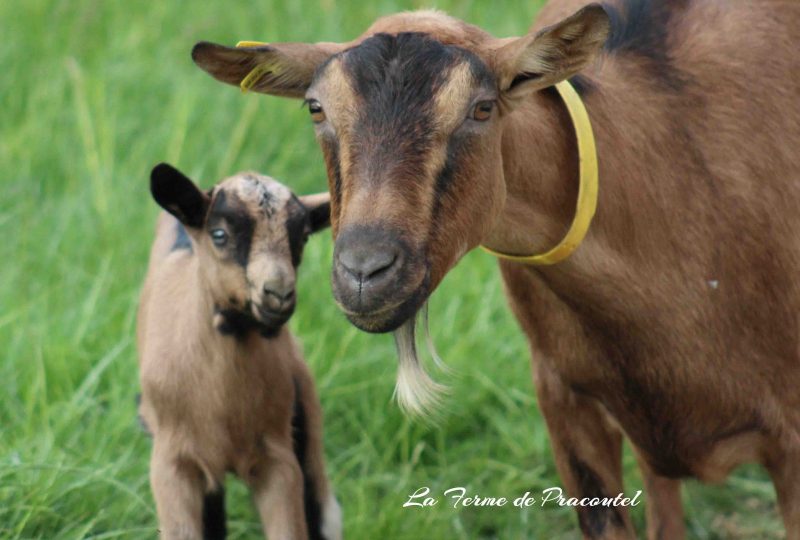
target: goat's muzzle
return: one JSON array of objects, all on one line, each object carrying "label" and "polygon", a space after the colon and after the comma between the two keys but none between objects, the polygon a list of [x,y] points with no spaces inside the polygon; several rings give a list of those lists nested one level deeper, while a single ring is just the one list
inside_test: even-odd
[{"label": "goat's muzzle", "polygon": [[353,226],[341,231],[336,240],[332,279],[334,296],[350,321],[361,330],[380,333],[394,330],[415,314],[427,297],[428,282],[426,266],[397,234],[385,229],[360,226]]}]

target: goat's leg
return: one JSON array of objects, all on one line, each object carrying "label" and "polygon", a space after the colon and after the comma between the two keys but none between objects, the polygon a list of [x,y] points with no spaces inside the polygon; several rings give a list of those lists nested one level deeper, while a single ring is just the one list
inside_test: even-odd
[{"label": "goat's leg", "polygon": [[154,445],[150,468],[150,482],[155,500],[159,524],[160,538],[164,540],[203,540],[202,518],[203,500],[203,484],[200,471],[192,465],[160,449],[157,439]]},{"label": "goat's leg", "polygon": [[[615,497],[623,491],[621,464],[622,434],[610,424],[606,414],[594,400],[578,394],[562,383],[559,377],[540,365],[537,369],[536,383],[539,405],[547,424],[557,468],[569,496],[584,499]],[[635,538],[635,533],[626,508],[621,506],[586,506],[577,508],[579,524],[584,538],[610,540]]]},{"label": "goat's leg", "polygon": [[800,451],[796,451],[784,452],[774,458],[767,464],[767,468],[772,478],[776,490],[778,502],[784,523],[787,540],[800,540]]},{"label": "goat's leg", "polygon": [[298,360],[294,372],[297,394],[292,423],[295,446],[295,452],[303,474],[304,490],[305,517],[310,537],[314,538],[318,535],[325,540],[342,540],[342,523],[341,510],[328,481],[325,468],[322,434],[322,411],[312,378],[305,364]]},{"label": "goat's leg", "polygon": [[303,500],[303,480],[301,470],[291,446],[291,440],[282,445],[275,441],[267,442],[267,456],[263,465],[251,480],[251,487],[264,530],[269,540],[304,540],[308,537]]},{"label": "goat's leg", "polygon": [[643,477],[646,499],[647,540],[683,540],[686,535],[681,498],[681,481],[658,475],[637,451],[637,460]]}]

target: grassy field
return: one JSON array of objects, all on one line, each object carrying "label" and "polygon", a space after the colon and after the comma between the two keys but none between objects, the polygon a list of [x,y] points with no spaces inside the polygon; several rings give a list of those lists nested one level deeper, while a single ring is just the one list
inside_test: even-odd
[{"label": "grassy field", "polygon": [[[146,476],[150,444],[137,427],[134,397],[138,391],[134,337],[136,304],[157,209],[147,191],[148,171],[158,161],[169,161],[207,185],[232,172],[248,168],[268,172],[303,193],[325,189],[324,169],[307,114],[297,102],[247,95],[213,81],[192,65],[188,51],[201,38],[232,44],[239,39],[284,40],[344,40],[358,34],[378,15],[431,5],[388,0],[371,1],[145,2],[85,0],[6,0],[0,4],[0,172],[0,231],[0,480],[0,539],[154,538],[156,521]],[[366,335],[351,327],[333,304],[329,283],[332,246],[329,232],[310,240],[300,278],[300,305],[290,325],[302,341],[318,383],[326,418],[326,448],[331,477],[344,511],[346,536],[351,539],[577,539],[577,522],[571,510],[549,508],[455,509],[443,502],[431,509],[401,508],[410,493],[425,485],[436,493],[460,485],[477,495],[514,497],[558,485],[544,425],[533,394],[525,343],[503,300],[496,264],[487,254],[471,253],[449,276],[431,301],[432,332],[439,351],[457,375],[439,378],[453,387],[440,427],[428,427],[405,420],[391,400],[396,363],[391,337]],[[773,490],[762,470],[745,467],[720,488],[687,483],[684,498],[691,538],[781,538]],[[434,5],[502,36],[524,32],[541,2],[442,0]],[[229,493],[231,538],[257,538],[260,529],[244,488],[231,479]],[[625,453],[626,490],[632,492],[641,486],[632,457]],[[634,510],[636,524],[643,531],[643,507]]]}]

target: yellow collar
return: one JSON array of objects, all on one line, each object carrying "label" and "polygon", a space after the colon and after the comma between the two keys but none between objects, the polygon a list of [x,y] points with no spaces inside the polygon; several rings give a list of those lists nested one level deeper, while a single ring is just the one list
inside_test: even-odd
[{"label": "yellow collar", "polygon": [[499,258],[534,265],[553,265],[567,258],[582,242],[588,231],[596,209],[598,193],[598,169],[596,145],[589,117],[581,98],[569,82],[565,80],[555,85],[568,110],[576,132],[579,160],[580,183],[575,214],[572,224],[563,239],[554,247],[545,253],[527,256],[503,254],[481,245],[485,251]]}]

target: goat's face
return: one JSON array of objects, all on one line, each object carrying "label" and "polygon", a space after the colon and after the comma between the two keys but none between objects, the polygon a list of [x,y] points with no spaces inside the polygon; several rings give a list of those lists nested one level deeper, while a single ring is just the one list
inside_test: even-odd
[{"label": "goat's face", "polygon": [[153,170],[150,187],[157,202],[181,221],[191,238],[204,286],[209,288],[222,325],[240,325],[258,328],[263,334],[270,335],[287,321],[295,307],[296,272],[307,237],[329,223],[328,194],[297,198],[287,187],[271,178],[253,173],[241,173],[224,180],[208,192],[202,192],[187,178],[169,165],[161,164]]},{"label": "goat's face", "polygon": [[465,49],[443,44],[420,32],[396,35],[378,34],[339,55],[321,67],[306,96],[329,173],[336,240],[332,280],[335,297],[353,324],[367,331],[390,331],[414,315],[446,273],[466,251],[478,244],[502,205],[504,190],[497,109],[497,80],[482,60]]},{"label": "goat's face", "polygon": [[252,83],[252,90],[278,95],[305,98],[327,166],[331,196],[331,219],[336,240],[333,271],[334,295],[352,323],[366,331],[380,332],[393,330],[412,317],[459,258],[486,238],[505,203],[505,183],[501,149],[503,125],[513,107],[530,93],[555,84],[582,69],[600,49],[608,31],[608,17],[600,6],[593,5],[543,32],[507,40],[494,39],[478,29],[438,13],[402,14],[379,20],[363,37],[348,45],[290,43],[238,49],[203,43],[196,46],[192,57],[204,69],[220,80],[237,85],[258,65],[260,75]]}]

